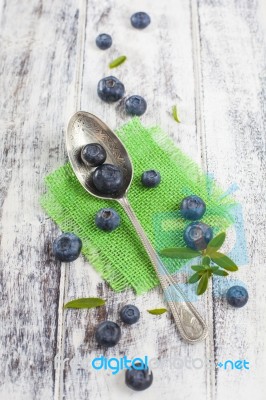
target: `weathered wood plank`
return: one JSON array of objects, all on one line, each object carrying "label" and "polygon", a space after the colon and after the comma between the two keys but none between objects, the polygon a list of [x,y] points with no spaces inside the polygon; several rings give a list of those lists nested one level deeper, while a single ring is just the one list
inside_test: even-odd
[{"label": "weathered wood plank", "polygon": [[57,312],[59,292],[60,266],[51,255],[51,242],[58,232],[55,226],[44,214],[39,205],[39,196],[44,189],[43,178],[52,169],[62,164],[64,157],[64,131],[68,101],[68,94],[73,81],[74,73],[78,24],[79,17],[77,4],[72,1],[31,1],[26,3],[12,0],[1,3],[1,46],[0,51],[1,73],[1,115],[0,120],[2,143],[0,155],[1,172],[1,281],[0,348],[1,353],[0,378],[0,398],[13,400],[52,399],[54,388],[54,359],[57,343]]},{"label": "weathered wood plank", "polygon": [[[86,39],[84,47],[84,70],[81,82],[81,108],[102,117],[114,130],[129,119],[121,113],[120,105],[105,105],[97,96],[97,83],[103,76],[114,75],[124,82],[128,94],[141,94],[147,99],[148,109],[142,120],[144,124],[151,125],[160,124],[173,138],[178,145],[197,161],[201,160],[200,140],[197,136],[195,120],[194,79],[190,8],[187,1],[175,0],[168,1],[167,5],[158,3],[154,6],[151,0],[139,1],[133,4],[111,1],[98,2],[94,0],[89,0],[87,8]],[[67,272],[67,278],[65,302],[73,298],[96,295],[107,299],[107,307],[101,309],[86,311],[69,310],[62,322],[64,334],[63,359],[67,360],[61,371],[61,394],[67,399],[104,399],[131,398],[133,393],[123,385],[124,373],[114,376],[108,371],[94,371],[91,366],[92,359],[100,355],[120,357],[125,354],[130,357],[147,355],[160,361],[160,368],[153,367],[154,383],[148,391],[142,394],[146,399],[160,398],[165,399],[173,398],[179,393],[182,398],[191,398],[212,399],[212,372],[208,368],[208,360],[212,358],[212,328],[208,341],[194,346],[181,343],[171,316],[153,317],[146,312],[147,309],[164,305],[161,292],[157,289],[143,296],[137,297],[131,292],[116,294],[105,284],[88,264],[79,258]],[[136,326],[130,327],[122,326],[123,336],[119,345],[112,349],[104,351],[96,345],[93,334],[96,324],[106,318],[119,322],[118,312],[122,305],[130,302],[136,304],[142,312],[142,319]],[[146,10],[151,15],[152,23],[148,29],[140,32],[131,28],[129,19],[132,13],[141,9]],[[97,34],[103,32],[110,33],[113,37],[113,47],[105,52],[98,50],[94,43]],[[129,58],[122,66],[110,71],[107,64],[122,53]],[[212,323],[212,310],[206,306],[207,296],[196,304],[205,317]],[[179,108],[182,124],[177,124],[172,118],[169,112],[175,103]],[[185,282],[185,274],[181,274],[181,281]],[[193,360],[197,360],[194,369],[192,365]],[[181,363],[189,364],[182,368]],[[178,9],[178,14],[172,11]]]},{"label": "weathered wood plank", "polygon": [[202,99],[204,138],[206,145],[206,160],[208,171],[215,174],[218,180],[226,186],[236,182],[240,189],[236,194],[237,200],[242,204],[244,213],[245,232],[249,257],[247,265],[242,266],[234,279],[238,279],[247,285],[250,295],[249,303],[242,309],[236,310],[227,306],[225,300],[214,296],[215,348],[216,363],[220,361],[245,359],[250,362],[250,371],[232,371],[216,368],[215,399],[234,399],[236,394],[239,398],[246,400],[252,397],[258,400],[266,399],[264,376],[266,354],[265,341],[265,288],[266,274],[264,265],[265,259],[265,167],[265,138],[266,120],[265,116],[266,66],[265,18],[265,5],[263,1],[244,1],[238,2],[224,1],[211,1],[199,0],[200,41],[201,45]]}]

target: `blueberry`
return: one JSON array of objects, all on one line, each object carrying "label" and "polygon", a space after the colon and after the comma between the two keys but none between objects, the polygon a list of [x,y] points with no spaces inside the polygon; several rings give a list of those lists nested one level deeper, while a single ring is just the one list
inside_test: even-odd
[{"label": "blueberry", "polygon": [[201,250],[205,249],[213,237],[213,232],[212,228],[208,225],[198,221],[190,223],[185,229],[184,234],[184,240],[187,246],[195,250]]},{"label": "blueberry", "polygon": [[99,34],[96,39],[96,44],[100,49],[105,50],[111,47],[112,43],[112,38],[109,34],[101,33],[103,34]]},{"label": "blueberry", "polygon": [[136,306],[132,305],[125,305],[120,311],[120,316],[122,321],[127,324],[131,325],[135,323],[139,320],[140,316],[140,314],[139,310]]},{"label": "blueberry", "polygon": [[83,147],[81,151],[81,157],[84,163],[90,166],[91,167],[95,167],[100,165],[104,163],[107,157],[105,149],[99,144],[97,143],[91,143],[93,144],[88,144]]},{"label": "blueberry", "polygon": [[79,257],[81,250],[82,246],[82,242],[79,237],[72,233],[64,233],[54,240],[53,245],[53,253],[56,259],[62,262],[70,262],[75,260]]},{"label": "blueberry", "polygon": [[103,164],[95,169],[92,176],[93,182],[95,186],[98,191],[104,194],[116,194],[122,188],[123,184],[123,175],[122,170],[118,167],[114,165],[110,164]]},{"label": "blueberry", "polygon": [[183,217],[189,220],[196,220],[201,219],[204,214],[206,210],[206,206],[203,200],[199,197],[195,195],[191,195],[183,199],[180,206],[181,214]]},{"label": "blueberry", "polygon": [[125,108],[127,113],[134,116],[140,116],[144,114],[147,108],[147,104],[144,98],[140,96],[136,95],[133,95],[128,98],[125,103]]},{"label": "blueberry", "polygon": [[158,186],[161,180],[161,177],[159,172],[154,170],[148,170],[143,173],[141,177],[141,181],[143,185],[149,188],[152,188]]},{"label": "blueberry", "polygon": [[229,288],[229,290],[227,292],[226,297],[229,304],[234,307],[238,308],[242,307],[247,303],[249,296],[247,291],[244,287],[236,285]]},{"label": "blueberry", "polygon": [[104,101],[109,102],[115,102],[119,100],[124,96],[125,90],[123,83],[116,78],[112,76],[111,76],[103,78],[99,81],[97,89],[98,96]]},{"label": "blueberry", "polygon": [[151,20],[148,14],[144,12],[137,12],[131,16],[131,23],[134,28],[139,29],[143,29],[147,27],[150,24]]},{"label": "blueberry", "polygon": [[95,338],[98,344],[102,346],[108,347],[112,347],[116,345],[119,341],[121,337],[121,330],[118,324],[115,323],[111,321],[103,321],[96,327]]},{"label": "blueberry", "polygon": [[[151,370],[149,374],[149,369],[144,367],[144,369],[136,369],[132,366],[131,368],[126,371],[125,378],[126,385],[130,388],[136,391],[141,391],[146,389],[150,387],[153,381],[153,375]],[[138,368],[139,368],[143,367],[141,363],[137,363],[133,365]]]},{"label": "blueberry", "polygon": [[107,231],[112,231],[117,228],[120,224],[120,217],[119,215],[114,209],[110,208],[104,208],[100,210],[99,210],[97,214],[96,213],[95,222],[96,226],[101,229]]}]

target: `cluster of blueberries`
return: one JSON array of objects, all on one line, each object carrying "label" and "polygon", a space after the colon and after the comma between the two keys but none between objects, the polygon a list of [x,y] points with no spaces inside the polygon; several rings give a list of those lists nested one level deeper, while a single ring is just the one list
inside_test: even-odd
[{"label": "cluster of blueberries", "polygon": [[[108,347],[112,347],[116,345],[119,341],[121,337],[121,330],[120,326],[116,322],[106,320],[98,324],[95,331],[95,338],[97,343],[101,346]],[[143,369],[139,369],[131,368],[126,371],[125,381],[128,387],[132,389],[137,391],[141,391],[146,389],[151,386],[153,379],[153,375],[151,371],[150,374],[148,368]],[[136,306],[132,305],[124,305],[120,311],[120,318],[123,323],[130,325],[134,324],[139,321],[140,315],[139,309]]]},{"label": "cluster of blueberries", "polygon": [[[194,221],[186,227],[184,234],[184,240],[189,248],[201,250],[205,248],[213,236],[212,228],[198,220],[205,214],[206,206],[203,200],[199,196],[192,195],[183,199],[180,206],[181,215],[185,218]],[[63,262],[68,262],[73,261],[79,256],[82,246],[81,239],[72,233],[64,233],[55,240],[53,244],[53,251],[56,258]],[[121,337],[121,329],[119,325],[112,321],[107,320],[98,324],[95,330],[95,340],[99,345],[107,348],[115,346],[119,341]],[[153,379],[153,373],[147,368],[142,370],[132,368],[126,371],[125,380],[127,386],[136,391],[141,391],[146,389],[151,386]],[[97,213],[95,221],[100,228],[109,231],[114,229],[120,224],[120,218],[114,209],[102,209]],[[86,145],[82,150],[82,160],[91,166],[96,166],[99,162],[104,163],[106,156],[104,149],[99,144]],[[244,287],[238,286],[233,286],[227,292],[226,298],[229,304],[235,307],[241,307],[245,305],[248,300],[248,293]],[[120,311],[120,318],[123,323],[130,325],[135,324],[140,319],[140,313],[138,308],[133,305],[125,305]],[[161,178],[159,173],[155,171],[146,171],[142,176],[142,182],[148,187],[156,187],[160,182]],[[97,177],[96,182],[98,190],[113,190],[112,185],[97,181]]]},{"label": "cluster of blueberries", "polygon": [[[206,206],[203,200],[194,194],[183,199],[180,206],[181,215],[185,218],[193,221],[184,229],[184,240],[188,247],[197,250],[202,250],[206,248],[213,236],[213,232],[210,226],[199,221],[206,211]],[[53,252],[56,258],[62,262],[71,262],[78,258],[81,252],[82,244],[81,239],[72,233],[63,233],[53,242]],[[95,220],[96,226],[105,231],[112,231],[119,226],[121,219],[118,213],[113,208],[102,208],[96,215]],[[231,306],[238,307],[242,307],[248,302],[248,292],[243,286],[235,285],[228,290],[226,296],[228,302]],[[161,177],[159,172],[151,170],[143,173],[142,178],[143,185],[150,188],[155,187],[160,183]],[[102,174],[100,181],[96,183],[98,190],[104,188],[112,189],[112,184],[113,175],[108,174],[109,168],[106,173]],[[88,162],[92,162],[92,158],[87,156],[91,153],[86,150],[86,156],[84,159]],[[92,144],[84,147],[91,146],[97,148],[99,145]],[[95,171],[97,178],[98,176],[97,167]],[[101,160],[104,162],[106,158],[102,157]],[[104,164],[108,166],[112,164]]]},{"label": "cluster of blueberries", "polygon": [[[123,174],[120,168],[112,164],[104,164],[106,160],[107,156],[105,149],[98,143],[91,143],[82,147],[80,155],[83,162],[87,166],[95,169],[92,174],[92,180],[95,187],[100,193],[109,194],[117,194],[123,185]],[[72,233],[64,233],[56,239],[53,244],[53,252],[56,258],[62,262],[71,262],[79,257],[82,247],[82,240]],[[121,331],[120,326],[116,323],[108,320],[102,322],[96,327],[95,336],[96,342],[100,345],[106,347],[112,347],[116,345],[121,337]],[[126,383],[131,389],[139,391],[146,389],[152,384],[153,377],[152,372],[150,374],[147,368],[141,370],[132,368],[126,371]],[[99,228],[108,231],[112,231],[117,228],[120,223],[120,217],[114,209],[108,208],[103,208],[96,214],[95,223]],[[120,318],[125,323],[131,325],[137,322],[140,317],[140,313],[137,307],[133,305],[125,305],[120,312]],[[153,170],[143,172],[141,179],[143,185],[149,188],[155,187],[160,183],[161,179],[160,173]]]},{"label": "cluster of blueberries", "polygon": [[213,231],[210,226],[199,221],[203,216],[206,211],[206,206],[203,200],[199,197],[195,195],[190,195],[182,200],[180,207],[180,211],[183,218],[194,221],[189,224],[185,229],[183,237],[186,244],[189,248],[196,250],[201,250],[205,249],[213,237]]},{"label": "cluster of blueberries", "polygon": [[[125,93],[125,89],[124,85],[120,80],[113,76],[109,76],[100,80],[98,84],[97,91],[98,95],[103,101],[108,102],[115,102],[119,100],[123,97]],[[138,95],[132,95],[126,99],[125,104],[125,109],[127,114],[134,116],[140,116],[144,114],[147,108],[147,104],[145,99]],[[131,23],[134,28],[139,29],[144,29],[150,24],[151,20],[148,14],[144,12],[137,12],[131,16]],[[105,50],[111,47],[112,43],[112,38],[109,34],[103,33],[98,35],[96,39],[96,44],[100,49]]]},{"label": "cluster of blueberries", "polygon": [[[199,196],[192,195],[183,199],[181,203],[180,210],[183,217],[189,220],[195,221],[191,223],[185,228],[184,235],[184,240],[187,246],[192,249],[197,250],[204,250],[213,237],[213,231],[210,226],[199,221],[198,220],[202,218],[206,210],[206,206],[204,202]],[[226,294],[226,298],[228,303],[232,306],[238,308],[243,307],[247,302],[249,297],[247,291],[244,287],[237,285],[230,287]]]},{"label": "cluster of blueberries", "polygon": [[[81,151],[81,158],[85,164],[90,167],[96,167],[92,175],[92,180],[95,187],[100,193],[112,195],[118,193],[123,186],[123,172],[119,167],[112,164],[104,163],[107,157],[105,149],[98,143],[92,143],[84,146]],[[121,220],[119,215],[113,208],[103,208],[96,214],[95,221],[97,227],[106,231],[112,231],[120,225]],[[160,173],[154,170],[144,171],[141,177],[142,185],[150,188],[155,187],[160,183],[161,179]]]},{"label": "cluster of blueberries", "polygon": [[[110,232],[114,230],[120,225],[121,219],[118,213],[114,209],[110,208],[102,208],[97,212],[95,219],[95,223],[97,227],[105,231]],[[144,172],[141,177],[141,181],[143,185],[148,188],[156,187],[160,182],[161,178],[159,172],[154,170],[150,170]],[[99,174],[99,170],[94,172],[96,173],[93,176],[93,181],[95,186],[99,189],[101,183],[106,181],[109,183],[111,179],[110,178],[114,175],[109,174],[109,172],[113,173],[109,167],[110,164],[106,164],[109,169],[101,169],[101,174]],[[100,179],[100,184],[96,181]]]},{"label": "cluster of blueberries", "polygon": [[[123,172],[119,167],[105,162],[107,156],[106,151],[103,146],[98,143],[91,143],[82,147],[81,152],[81,158],[85,165],[95,169],[92,174],[92,180],[95,187],[100,193],[113,195],[119,192],[123,185]],[[53,252],[56,258],[62,262],[71,262],[78,258],[82,247],[82,243],[80,239],[72,233],[64,233],[55,240],[53,244]],[[102,208],[97,213],[95,219],[95,223],[97,227],[105,231],[112,231],[119,226],[121,219],[118,213],[113,208]],[[159,185],[161,181],[161,176],[159,172],[154,170],[144,171],[141,177],[142,185],[148,188],[153,188]]]}]

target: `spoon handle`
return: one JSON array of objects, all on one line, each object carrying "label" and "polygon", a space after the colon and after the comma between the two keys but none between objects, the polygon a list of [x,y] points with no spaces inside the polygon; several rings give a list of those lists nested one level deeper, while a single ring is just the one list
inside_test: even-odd
[{"label": "spoon handle", "polygon": [[125,197],[119,199],[119,202],[127,214],[141,240],[154,267],[164,292],[164,296],[172,312],[173,316],[182,338],[191,343],[195,343],[204,340],[208,333],[206,324],[198,312],[188,299],[185,294],[169,273],[150,243],[127,198]]}]

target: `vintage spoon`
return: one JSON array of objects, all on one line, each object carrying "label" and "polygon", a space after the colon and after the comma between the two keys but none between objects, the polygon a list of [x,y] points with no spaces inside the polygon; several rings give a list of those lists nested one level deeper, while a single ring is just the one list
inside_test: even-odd
[{"label": "vintage spoon", "polygon": [[[185,340],[191,343],[196,343],[206,338],[207,334],[207,326],[197,311],[166,269],[151,244],[132,209],[127,198],[127,193],[131,183],[133,175],[133,168],[132,163],[126,150],[122,143],[110,128],[98,118],[92,114],[80,111],[74,114],[69,122],[66,137],[66,146],[70,162],[75,173],[79,181],[86,191],[99,198],[105,199],[116,200],[123,208],[129,217],[145,248],[159,279],[164,292],[165,298],[172,312],[175,321],[181,335]],[[123,186],[120,192],[115,195],[106,195],[99,192],[92,183],[92,174],[95,168],[88,167],[82,162],[80,154],[82,147],[89,143],[100,143],[105,149],[107,153],[107,157],[106,162],[119,166],[123,171],[124,177]]]}]

